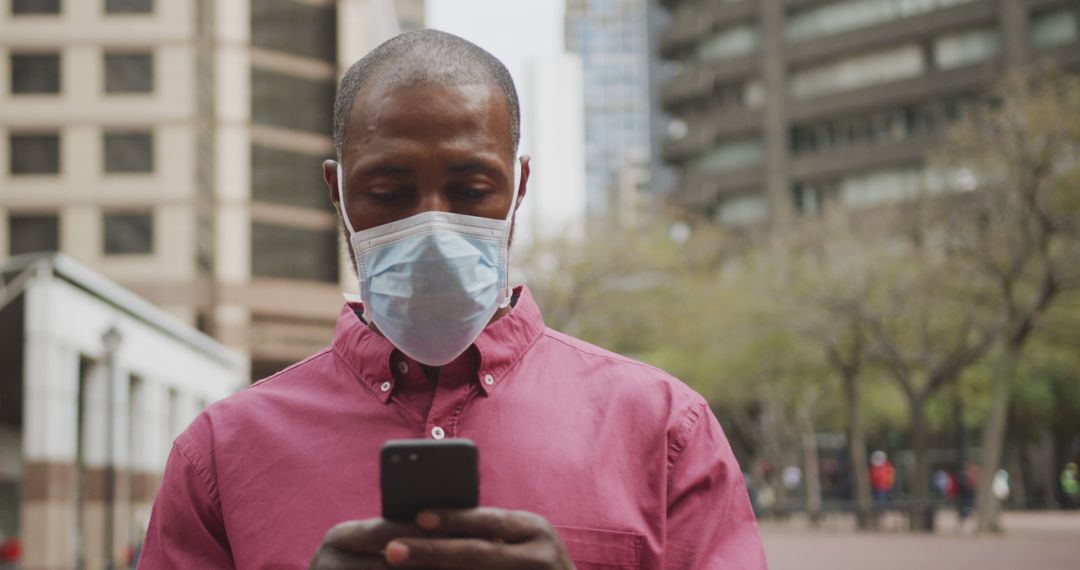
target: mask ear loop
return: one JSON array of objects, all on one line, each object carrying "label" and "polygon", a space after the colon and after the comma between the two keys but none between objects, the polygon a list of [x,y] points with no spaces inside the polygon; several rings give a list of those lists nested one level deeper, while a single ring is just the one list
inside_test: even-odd
[{"label": "mask ear loop", "polygon": [[512,301],[513,289],[510,283],[509,274],[509,246],[513,225],[513,221],[520,189],[521,177],[521,160],[519,156],[515,161],[514,172],[515,173],[512,200],[509,211],[505,220],[506,230],[503,240],[502,249],[504,253],[506,268],[506,280],[504,298],[503,302],[498,305],[500,309],[508,307]]},{"label": "mask ear loop", "polygon": [[[337,190],[339,198],[339,207],[341,215],[349,234],[349,242],[348,246],[353,258],[355,267],[359,272],[360,266],[360,262],[352,242],[352,237],[356,233],[352,225],[347,212],[343,189],[344,185],[343,172],[343,166],[341,161],[336,161],[337,175]],[[358,299],[362,301],[362,285],[358,277],[358,287],[356,296],[346,295],[346,300]],[[367,304],[363,302],[364,310],[364,319],[370,322],[370,318],[368,314]]]},{"label": "mask ear loop", "polygon": [[339,197],[339,205],[342,217],[349,231],[350,236],[355,233],[356,233],[351,224],[351,222],[348,216],[346,206],[343,190],[343,167],[342,162],[336,160],[337,176],[337,190]]}]

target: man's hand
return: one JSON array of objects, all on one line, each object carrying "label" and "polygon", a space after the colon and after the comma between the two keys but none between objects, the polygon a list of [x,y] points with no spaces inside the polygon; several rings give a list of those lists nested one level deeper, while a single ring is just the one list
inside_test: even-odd
[{"label": "man's hand", "polygon": [[545,519],[532,513],[491,508],[430,511],[419,514],[415,525],[390,522],[380,519],[344,522],[330,529],[311,562],[309,569],[383,569],[392,567],[454,569],[475,568],[572,570],[573,566],[558,535]]},{"label": "man's hand", "polygon": [[309,565],[310,570],[352,569],[361,570],[388,568],[385,556],[386,545],[392,540],[408,537],[420,537],[429,534],[410,524],[396,523],[379,519],[365,519],[367,520],[349,521],[334,526],[326,534]]},{"label": "man's hand", "polygon": [[387,544],[385,558],[391,567],[417,567],[455,569],[474,568],[573,570],[573,566],[564,545],[551,525],[542,517],[533,513],[492,508],[477,508],[466,510],[443,510],[422,512],[417,518],[417,526],[432,535],[426,538],[397,537]]}]

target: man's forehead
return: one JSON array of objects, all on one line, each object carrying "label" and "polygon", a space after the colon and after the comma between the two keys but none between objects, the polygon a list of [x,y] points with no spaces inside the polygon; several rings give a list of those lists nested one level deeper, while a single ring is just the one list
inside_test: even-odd
[{"label": "man's forehead", "polygon": [[425,82],[403,84],[390,81],[374,81],[358,92],[351,110],[347,131],[348,146],[353,146],[375,138],[379,139],[398,136],[437,139],[441,136],[459,135],[465,131],[472,131],[476,137],[492,139],[511,148],[508,104],[497,85],[486,83],[454,83]]}]

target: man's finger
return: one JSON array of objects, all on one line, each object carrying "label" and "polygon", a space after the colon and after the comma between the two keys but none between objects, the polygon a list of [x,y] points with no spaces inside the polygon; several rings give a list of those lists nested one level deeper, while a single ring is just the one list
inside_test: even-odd
[{"label": "man's finger", "polygon": [[529,512],[480,507],[466,510],[433,510],[420,513],[417,518],[417,525],[424,530],[443,535],[479,538],[514,543],[525,542],[549,532],[551,528],[544,518]]},{"label": "man's finger", "polygon": [[387,521],[382,519],[368,519],[362,520],[347,521],[334,526],[325,534],[324,545],[341,551],[363,554],[381,554],[387,543],[395,538],[427,536],[424,532],[413,525]]},{"label": "man's finger", "polygon": [[425,567],[455,569],[500,568],[512,568],[517,561],[513,551],[514,546],[494,543],[487,540],[471,538],[448,538],[416,539],[403,538],[394,540],[387,547],[386,558],[391,567]]}]

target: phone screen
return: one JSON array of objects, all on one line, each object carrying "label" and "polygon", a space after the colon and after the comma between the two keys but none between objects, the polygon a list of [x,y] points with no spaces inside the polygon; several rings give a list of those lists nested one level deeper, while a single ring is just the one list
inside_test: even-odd
[{"label": "phone screen", "polygon": [[457,509],[474,508],[479,504],[478,449],[471,440],[458,438],[439,440],[390,440],[385,443],[380,454],[382,507],[384,519],[411,522],[418,513],[426,509],[449,508]]}]

